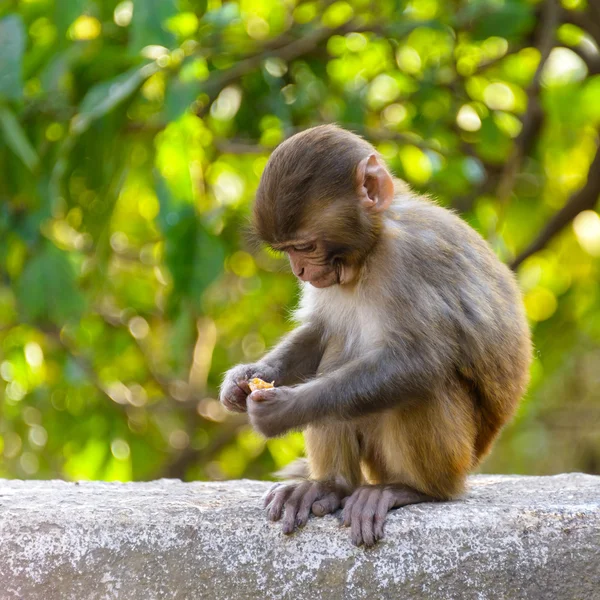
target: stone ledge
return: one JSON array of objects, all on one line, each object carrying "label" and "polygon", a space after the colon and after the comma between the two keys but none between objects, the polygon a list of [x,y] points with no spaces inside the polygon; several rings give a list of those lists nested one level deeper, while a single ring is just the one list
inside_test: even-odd
[{"label": "stone ledge", "polygon": [[397,510],[388,518],[385,540],[369,551],[351,546],[347,530],[340,528],[335,517],[312,518],[304,530],[290,537],[282,536],[279,525],[266,523],[259,501],[269,484],[262,482],[183,483],[171,480],[130,484],[85,482],[79,484],[56,481],[0,481],[0,599],[54,600],[109,599],[145,600],[162,599],[246,599],[304,598],[329,600],[369,598],[478,599],[600,599],[600,477],[580,474],[546,477],[472,476],[466,498],[449,503],[415,505]]}]

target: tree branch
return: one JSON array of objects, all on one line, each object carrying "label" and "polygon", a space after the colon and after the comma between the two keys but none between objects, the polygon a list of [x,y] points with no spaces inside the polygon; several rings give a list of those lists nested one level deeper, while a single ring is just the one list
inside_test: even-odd
[{"label": "tree branch", "polygon": [[[97,306],[96,312],[104,321],[107,325],[116,330],[120,330],[127,334],[137,347],[143,359],[148,376],[161,391],[166,399],[170,401],[175,402],[179,405],[194,405],[205,395],[205,390],[194,390],[191,385],[187,381],[169,376],[159,371],[153,358],[150,354],[147,346],[144,341],[135,337],[127,326],[119,320]],[[179,393],[174,392],[175,389],[179,389]]]},{"label": "tree branch", "polygon": [[[594,15],[589,10],[583,11],[573,11],[562,8],[560,17],[563,22],[572,24],[587,32],[594,40],[598,46],[600,43],[600,17],[598,9],[594,9]],[[591,4],[597,3],[597,0],[592,0]]]},{"label": "tree branch", "polygon": [[[284,45],[280,45],[275,41],[268,42],[261,51],[245,59],[240,60],[232,68],[214,73],[204,82],[203,90],[209,97],[209,101],[201,106],[196,113],[201,117],[206,111],[209,105],[223,88],[260,67],[265,60],[271,57],[276,57],[288,62],[298,58],[314,50],[323,42],[333,35],[346,33],[358,30],[359,26],[354,20],[335,28],[321,27],[307,34]],[[289,32],[284,35],[289,37]]]},{"label": "tree branch", "polygon": [[162,469],[159,477],[184,479],[188,469],[195,464],[207,462],[232,441],[236,434],[239,427],[247,422],[247,418],[245,414],[235,414],[230,416],[226,422],[220,425],[217,436],[213,438],[208,446],[201,450],[189,447],[182,451],[172,462]]},{"label": "tree branch", "polygon": [[80,369],[85,375],[89,383],[97,390],[99,394],[103,396],[109,400],[111,405],[123,410],[126,409],[126,406],[115,401],[98,376],[91,361],[81,354],[61,333],[60,329],[52,327],[42,329],[46,335],[56,341],[59,345]]},{"label": "tree branch", "polygon": [[510,265],[512,269],[516,269],[523,261],[533,254],[544,248],[552,238],[569,224],[580,212],[594,208],[600,195],[600,145],[588,171],[588,178],[585,186],[571,197],[562,209],[557,212],[550,220],[534,241],[522,252],[513,261]]},{"label": "tree branch", "polygon": [[[370,141],[394,141],[415,146],[423,150],[434,151],[447,156],[449,152],[437,144],[430,143],[424,140],[417,135],[385,129],[364,127],[363,125],[352,123],[342,122],[340,125],[355,132]],[[275,146],[265,146],[255,141],[240,139],[215,139],[214,144],[218,151],[223,153],[238,154],[261,154],[271,152]],[[286,130],[287,138],[304,129],[305,128],[289,128]]]},{"label": "tree branch", "polygon": [[596,54],[592,54],[584,45],[580,44],[580,45],[569,47],[575,53],[583,60],[587,67],[589,76],[600,74],[600,55]]},{"label": "tree branch", "polygon": [[252,140],[238,139],[214,139],[214,145],[218,152],[225,154],[234,154],[238,155],[253,154],[266,154],[271,152],[274,147],[270,146],[266,146]]},{"label": "tree branch", "polygon": [[531,83],[527,90],[528,101],[527,108],[522,120],[522,130],[516,139],[515,144],[498,184],[496,195],[501,206],[507,202],[514,187],[515,181],[523,160],[529,153],[541,129],[543,121],[543,112],[539,100],[539,94],[541,87],[541,76],[546,62],[554,46],[557,27],[559,23],[560,9],[557,0],[546,0],[539,28],[538,41],[536,45],[541,55],[540,60]]},{"label": "tree branch", "polygon": [[375,33],[382,36],[389,35],[396,40],[408,34],[414,29],[429,22],[427,21],[416,21],[401,24],[401,30],[392,24],[382,24],[378,22],[366,23],[359,19],[355,19],[334,28],[324,27],[319,27],[294,39],[294,31],[289,31],[274,40],[266,42],[258,52],[244,59],[239,60],[234,66],[226,70],[212,73],[204,83],[201,91],[208,95],[208,102],[204,102],[197,112],[198,116],[203,116],[212,102],[223,88],[259,68],[266,59],[276,57],[286,62],[292,61],[315,51],[321,44],[334,35],[344,35],[351,32],[366,33]]}]

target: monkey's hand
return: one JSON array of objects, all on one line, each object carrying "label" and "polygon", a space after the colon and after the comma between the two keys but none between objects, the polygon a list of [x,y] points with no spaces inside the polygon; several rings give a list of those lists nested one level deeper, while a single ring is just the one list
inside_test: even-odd
[{"label": "monkey's hand", "polygon": [[299,418],[300,412],[298,404],[297,393],[293,387],[278,387],[274,388],[258,390],[252,393],[248,398],[247,408],[250,422],[255,429],[266,437],[275,437],[301,425]]},{"label": "monkey's hand", "polygon": [[246,412],[247,408],[247,398],[251,391],[248,384],[249,379],[258,378],[268,381],[272,381],[277,379],[275,371],[267,365],[257,363],[248,365],[238,365],[227,372],[220,389],[220,402],[229,410],[235,412]]}]

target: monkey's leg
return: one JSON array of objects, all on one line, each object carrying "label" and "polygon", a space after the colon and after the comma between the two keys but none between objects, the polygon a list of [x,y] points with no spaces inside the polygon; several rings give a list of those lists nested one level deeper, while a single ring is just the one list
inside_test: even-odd
[{"label": "monkey's leg", "polygon": [[311,512],[317,516],[321,516],[334,512],[340,507],[342,502],[361,481],[358,437],[355,429],[350,423],[310,426],[305,431],[305,441],[310,470],[310,479],[277,484],[271,489],[265,499],[265,504],[269,520],[276,521],[281,519],[283,532],[287,534],[292,533],[296,526],[303,527],[306,523]]},{"label": "monkey's leg", "polygon": [[371,428],[365,429],[365,459],[371,485],[357,488],[344,505],[343,524],[351,527],[351,539],[354,544],[370,546],[382,537],[386,515],[391,509],[416,503],[447,500],[462,493],[467,475],[475,463],[476,420],[472,401],[468,390],[458,382],[450,382],[444,391],[417,405],[412,406],[409,410],[399,409],[381,414]]},{"label": "monkey's leg", "polygon": [[342,518],[343,526],[351,526],[351,542],[359,547],[363,542],[367,548],[383,537],[383,527],[387,514],[391,509],[417,503],[433,501],[433,497],[419,492],[403,484],[369,485],[358,487],[345,502]]}]

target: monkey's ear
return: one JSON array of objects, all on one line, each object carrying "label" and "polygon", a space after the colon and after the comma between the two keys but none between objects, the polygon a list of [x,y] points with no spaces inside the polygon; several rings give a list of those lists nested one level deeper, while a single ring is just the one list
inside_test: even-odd
[{"label": "monkey's ear", "polygon": [[394,184],[391,176],[387,169],[375,154],[371,154],[359,162],[356,173],[359,201],[364,208],[377,212],[385,211],[390,205],[394,196]]}]

